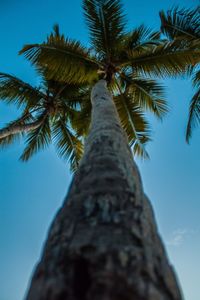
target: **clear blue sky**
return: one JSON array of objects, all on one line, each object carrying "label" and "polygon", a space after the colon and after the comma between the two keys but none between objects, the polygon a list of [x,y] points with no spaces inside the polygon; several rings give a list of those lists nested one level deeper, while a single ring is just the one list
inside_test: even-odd
[{"label": "clear blue sky", "polygon": [[[143,180],[144,187],[153,204],[160,232],[165,243],[171,261],[175,267],[185,295],[186,300],[199,300],[199,294],[200,262],[199,258],[200,248],[200,222],[199,218],[200,204],[199,198],[200,192],[200,161],[199,157],[200,135],[200,129],[195,130],[190,146],[186,145],[184,138],[189,100],[192,94],[191,83],[187,80],[164,80],[171,111],[162,123],[152,120],[154,141],[147,147],[152,160],[143,162],[138,161]],[[18,161],[23,146],[22,142],[0,153],[0,166],[1,170],[0,181],[0,272],[0,300],[14,300],[23,298],[33,268],[39,257],[49,226],[67,191],[71,177],[67,166],[57,157],[52,148],[38,154],[29,162],[25,164]],[[0,7],[1,49],[0,62],[0,72],[11,73],[37,86],[38,80],[30,66],[23,58],[16,54],[24,44],[43,41],[55,23],[59,23],[62,31],[68,36],[79,39],[84,43],[88,43],[87,32],[83,19],[81,5],[81,0],[66,1],[44,0],[0,0]],[[157,0],[124,0],[124,4],[127,15],[129,29],[143,23],[158,29],[159,23],[158,13],[160,9],[169,9],[173,4],[189,7],[199,4],[198,0],[163,1]],[[17,115],[16,110],[13,106],[7,107],[1,104],[0,109],[0,127]]]}]

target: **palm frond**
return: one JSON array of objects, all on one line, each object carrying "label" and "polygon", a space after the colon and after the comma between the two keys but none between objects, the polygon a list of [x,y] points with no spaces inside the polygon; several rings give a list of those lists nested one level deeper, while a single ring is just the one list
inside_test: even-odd
[{"label": "palm frond", "polygon": [[168,108],[166,100],[164,98],[164,88],[154,80],[147,79],[143,78],[135,78],[131,76],[125,75],[124,79],[126,82],[126,86],[125,93],[128,93],[133,100],[141,109],[145,111],[148,110],[154,114],[157,118],[162,119],[164,115],[168,112]]},{"label": "palm frond", "polygon": [[[161,31],[171,40],[175,39],[178,42],[183,45],[184,43],[189,48],[194,49],[193,52],[196,56],[195,49],[200,50],[200,6],[198,6],[194,9],[188,9],[176,7],[166,12],[162,11],[160,12],[161,26]],[[192,98],[190,104],[189,112],[189,116],[186,131],[186,140],[188,144],[192,134],[192,129],[199,125],[200,121],[200,71],[195,71],[194,67],[195,63],[192,63],[188,71],[189,76],[193,73],[193,84],[198,90]]]},{"label": "palm frond", "polygon": [[194,71],[193,80],[193,86],[199,88],[200,88],[200,70],[199,70],[195,72]]},{"label": "palm frond", "polygon": [[85,48],[77,41],[66,39],[60,39],[55,37],[49,37],[47,43],[40,44],[26,45],[20,52],[20,54],[24,54],[26,58],[39,68],[43,67],[47,69],[46,76],[50,79],[72,83],[81,83],[90,82],[97,79],[97,71],[99,67],[97,62],[94,57],[89,54],[87,49]]},{"label": "palm frond", "polygon": [[26,161],[30,159],[30,157],[41,149],[43,149],[45,148],[50,144],[51,140],[51,136],[50,121],[48,115],[47,115],[44,113],[38,117],[38,121],[42,121],[41,125],[37,128],[28,133],[26,143],[27,145],[24,150],[20,158],[22,161]]},{"label": "palm frond", "polygon": [[157,45],[161,43],[160,34],[160,32],[158,31],[153,31],[149,28],[143,25],[140,25],[140,26],[136,28],[132,31],[124,36],[123,47],[123,52],[124,50],[124,49],[129,50],[139,51],[143,50],[150,45]]},{"label": "palm frond", "polygon": [[81,137],[81,136],[85,138],[87,135],[89,131],[91,120],[91,110],[88,104],[88,107],[86,107],[82,110],[81,110],[77,116],[77,118],[73,121],[72,126],[76,131],[78,136]]},{"label": "palm frond", "polygon": [[[82,85],[73,84],[69,84],[63,83],[58,91],[54,96],[55,99],[61,99],[61,101],[63,105],[67,105],[66,110],[68,106],[69,110],[71,108],[76,109],[80,109],[81,103],[84,101],[85,97],[89,98],[88,86]],[[59,86],[59,82],[54,83]]]},{"label": "palm frond", "polygon": [[27,83],[14,76],[4,73],[0,73],[0,98],[8,103],[13,103],[17,104],[18,107],[25,105],[30,108],[36,106],[45,95],[39,91],[39,89],[33,87]]},{"label": "palm frond", "polygon": [[76,132],[79,137],[81,137],[81,136],[85,138],[89,131],[89,129],[91,121],[91,117],[92,105],[90,99],[90,92],[85,93],[87,94],[83,94],[82,98],[82,102],[80,104],[80,110],[81,111],[77,112],[76,117],[72,120],[70,120],[71,122],[72,127]]},{"label": "palm frond", "polygon": [[150,140],[150,130],[149,125],[147,121],[144,116],[143,112],[141,111],[140,107],[135,104],[130,97],[124,94],[121,94],[113,98],[115,102],[119,114],[122,126],[127,134],[130,145],[131,146],[133,147],[133,151],[135,154],[140,156],[144,158],[148,158],[149,157],[147,152],[145,148],[145,144]]},{"label": "palm frond", "polygon": [[122,5],[120,0],[83,0],[83,7],[85,15],[87,25],[88,25],[91,42],[92,46],[97,53],[99,57],[103,60],[111,61],[111,58],[114,58],[114,55],[122,39],[122,35],[124,34],[124,29],[125,25],[124,16],[122,12]]},{"label": "palm frond", "polygon": [[161,30],[168,38],[172,40],[175,38],[182,38],[191,40],[200,39],[200,6],[196,7],[198,8],[192,9],[186,9],[184,8],[180,9],[179,7],[175,7],[165,13],[164,11],[160,11],[161,26]]},{"label": "palm frond", "polygon": [[81,142],[71,131],[67,125],[64,119],[60,118],[54,125],[53,123],[53,137],[55,141],[57,150],[59,155],[62,157],[67,158],[70,162],[70,166],[72,171],[74,171],[78,168],[79,162],[83,152],[83,147]]},{"label": "palm frond", "polygon": [[127,52],[127,57],[122,66],[127,66],[131,65],[134,71],[140,74],[151,75],[161,77],[170,76],[174,76],[182,74],[188,70],[188,66],[197,64],[200,60],[200,51],[195,50],[191,47],[186,47],[185,45],[181,45],[178,40],[171,42],[165,42],[159,45],[155,46],[155,45],[151,46],[151,44],[148,48],[141,52],[136,51],[132,50]]},{"label": "palm frond", "polygon": [[189,116],[186,131],[186,140],[189,144],[190,139],[192,135],[192,129],[196,127],[196,126],[200,124],[200,88],[195,94],[192,99],[190,105],[189,112]]}]

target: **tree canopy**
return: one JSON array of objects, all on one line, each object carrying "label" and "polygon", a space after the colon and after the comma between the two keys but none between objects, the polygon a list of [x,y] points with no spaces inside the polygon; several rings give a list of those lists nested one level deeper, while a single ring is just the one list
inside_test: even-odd
[{"label": "tree canopy", "polygon": [[[98,79],[103,78],[107,81],[119,114],[122,125],[127,134],[129,141],[134,153],[143,157],[149,157],[144,145],[151,139],[151,130],[145,114],[147,110],[161,120],[166,113],[168,108],[163,87],[158,80],[167,76],[177,77],[176,76],[189,73],[199,61],[199,54],[200,50],[197,44],[199,33],[197,10],[190,11],[186,10],[181,11],[177,8],[167,13],[160,12],[162,24],[161,30],[168,38],[164,38],[160,31],[155,31],[143,25],[137,27],[132,30],[127,30],[126,23],[126,18],[123,12],[123,6],[120,0],[83,0],[83,8],[85,20],[88,29],[90,43],[88,49],[79,41],[70,39],[61,34],[57,24],[43,43],[37,44],[25,45],[20,52],[31,62],[41,76],[42,80],[42,86],[35,88],[15,77],[1,72],[0,79],[0,97],[8,102],[17,104],[22,110],[21,116],[5,128],[0,130],[0,144],[5,145],[9,144],[21,135],[27,134],[27,145],[21,159],[26,160],[35,152],[49,145],[53,139],[60,155],[69,157],[74,168],[81,156],[82,148],[81,142],[87,134],[90,122],[91,106],[89,96],[92,86]],[[192,99],[187,131],[187,141],[191,134],[191,129],[199,120],[199,89]],[[199,71],[194,74],[194,83],[199,88]]]}]

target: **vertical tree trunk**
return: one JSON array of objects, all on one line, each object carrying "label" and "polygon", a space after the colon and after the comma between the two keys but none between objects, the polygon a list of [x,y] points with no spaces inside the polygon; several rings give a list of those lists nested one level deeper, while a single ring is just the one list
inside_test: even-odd
[{"label": "vertical tree trunk", "polygon": [[172,267],[169,265],[164,248],[158,234],[151,206],[143,191],[139,174],[128,145],[126,136],[121,127],[117,112],[104,80],[100,80],[93,89],[91,98],[93,107],[91,129],[85,147],[85,153],[79,168],[73,179],[68,195],[62,207],[58,213],[51,227],[41,260],[36,268],[26,300],[174,300],[182,299]]}]

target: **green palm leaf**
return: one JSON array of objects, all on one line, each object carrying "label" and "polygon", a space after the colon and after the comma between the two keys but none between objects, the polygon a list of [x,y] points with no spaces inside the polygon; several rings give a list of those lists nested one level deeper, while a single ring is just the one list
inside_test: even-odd
[{"label": "green palm leaf", "polygon": [[139,51],[144,49],[150,45],[157,45],[161,43],[160,34],[160,32],[158,31],[153,31],[149,28],[143,25],[141,25],[133,30],[133,31],[129,33],[124,36],[123,47],[123,52],[124,50],[124,49],[129,50]]},{"label": "green palm leaf", "polygon": [[83,147],[81,142],[72,132],[67,125],[64,119],[61,118],[57,120],[57,121],[53,126],[53,137],[55,141],[57,150],[59,155],[62,157],[69,159],[72,172],[73,171],[74,171],[78,168],[79,162],[83,152]]},{"label": "green palm leaf", "polygon": [[136,78],[129,76],[125,76],[124,80],[125,80],[127,85],[126,89],[126,93],[128,93],[135,103],[143,110],[148,110],[154,114],[154,115],[160,119],[162,119],[164,115],[168,112],[168,108],[166,100],[164,98],[164,88],[154,80],[147,79],[141,78]]},{"label": "green palm leaf", "polygon": [[174,41],[172,42],[166,42],[159,45],[151,45],[143,51],[138,52],[133,50],[127,51],[127,56],[126,61],[121,65],[125,66],[129,66],[131,64],[136,73],[148,75],[152,75],[160,77],[171,76],[175,76],[183,73],[187,71],[189,65],[194,65],[200,61],[200,51],[195,50],[191,47],[189,48],[182,44],[178,41]]},{"label": "green palm leaf", "polygon": [[115,53],[122,39],[122,35],[124,34],[124,25],[125,27],[124,17],[122,11],[122,6],[121,1],[117,0],[83,0],[83,7],[85,15],[87,25],[88,25],[91,42],[93,48],[101,60],[111,61],[111,59],[114,59]]},{"label": "green palm leaf", "polygon": [[147,152],[145,148],[145,144],[150,140],[150,131],[148,122],[145,120],[144,115],[140,108],[134,103],[130,97],[124,94],[122,94],[115,97],[114,98],[115,103],[120,117],[121,123],[128,137],[129,142],[132,147],[133,145],[133,151],[135,154],[140,156],[144,158],[148,158],[149,157]]},{"label": "green palm leaf", "polygon": [[193,79],[193,85],[198,88],[200,88],[200,70],[198,72],[197,70],[194,74]]},{"label": "green palm leaf", "polygon": [[62,99],[67,99],[65,100],[64,100],[66,104],[75,109],[80,110],[80,108],[83,102],[87,100],[86,99],[90,101],[89,95],[89,91],[88,86],[82,86],[78,85],[70,86],[68,84],[68,87],[64,89],[62,93],[61,92]]},{"label": "green palm leaf", "polygon": [[48,115],[47,116],[45,111],[43,114],[42,114],[38,117],[38,121],[42,121],[42,124],[37,128],[28,133],[26,143],[27,145],[24,150],[20,158],[22,161],[26,161],[34,154],[40,150],[45,148],[50,144],[51,140],[51,134],[50,123]]},{"label": "green palm leaf", "polygon": [[37,106],[40,102],[40,100],[44,98],[45,96],[39,89],[35,88],[28,84],[28,83],[24,82],[16,77],[5,73],[0,73],[0,98],[8,103],[13,103],[17,104],[18,107],[25,105],[30,108],[33,107]]},{"label": "green palm leaf", "polygon": [[186,140],[189,144],[189,141],[191,137],[192,133],[192,129],[196,127],[196,126],[200,124],[200,88],[195,94],[192,99],[190,104],[189,115],[186,132]]},{"label": "green palm leaf", "polygon": [[191,40],[200,39],[200,6],[196,7],[198,8],[192,9],[181,9],[178,7],[176,7],[166,12],[162,11],[160,12],[161,26],[161,31],[166,35],[167,35],[169,39],[173,40],[175,38],[182,38]]},{"label": "green palm leaf", "polygon": [[89,90],[84,90],[81,96],[80,109],[77,113],[75,118],[72,121],[70,118],[70,120],[72,127],[76,132],[79,137],[81,137],[81,136],[85,138],[88,133],[91,120],[91,116],[92,106],[90,99],[90,95],[91,91]]},{"label": "green palm leaf", "polygon": [[[181,9],[177,7],[170,10],[166,13],[163,11],[160,12],[161,25],[161,29],[164,34],[167,35],[170,40],[176,40],[181,44],[186,44],[188,48],[195,49],[199,49],[200,43],[200,5],[196,9]],[[192,135],[192,129],[197,126],[200,122],[200,71],[195,71],[194,65],[193,63],[188,72],[189,75],[194,74],[193,79],[193,85],[198,88],[197,92],[195,93],[190,102],[189,115],[186,131],[186,140],[188,143]],[[195,55],[195,51],[193,51]]]},{"label": "green palm leaf", "polygon": [[49,40],[47,43],[39,44],[27,45],[19,52],[24,54],[27,59],[29,60],[39,68],[42,66],[46,68],[50,72],[47,72],[47,77],[52,78],[56,80],[63,81],[70,83],[79,83],[90,82],[97,79],[97,71],[99,66],[94,57],[92,57],[84,47],[77,41],[70,40],[68,39],[62,40],[54,38],[53,40]]},{"label": "green palm leaf", "polygon": [[91,113],[92,107],[90,102],[89,102],[83,106],[82,107],[80,111],[81,112],[78,112],[76,117],[71,123],[72,127],[76,132],[79,137],[81,137],[81,136],[85,138],[89,131],[90,124],[91,120]]}]

